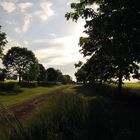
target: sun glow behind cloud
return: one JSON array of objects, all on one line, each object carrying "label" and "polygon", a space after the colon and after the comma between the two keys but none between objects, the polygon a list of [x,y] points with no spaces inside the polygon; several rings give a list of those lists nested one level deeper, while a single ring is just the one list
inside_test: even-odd
[{"label": "sun glow behind cloud", "polygon": [[5,53],[12,46],[19,46],[26,47],[34,52],[40,63],[42,63],[46,68],[50,67],[54,67],[62,70],[66,74],[71,74],[73,76],[75,71],[74,66],[79,60],[83,60],[83,56],[79,52],[80,47],[78,45],[79,41],[79,37],[85,35],[81,32],[85,29],[83,27],[85,23],[81,20],[75,24],[71,21],[67,22],[64,16],[69,6],[66,1],[60,0],[58,3],[54,0],[40,0],[36,2],[30,0],[26,0],[26,2],[18,0],[14,0],[8,1],[3,0],[0,4],[0,16],[2,16],[3,23],[2,25],[3,29],[5,28],[4,32],[6,32],[8,36],[9,43],[5,46]]},{"label": "sun glow behind cloud", "polygon": [[[82,33],[84,29],[83,30],[84,22],[81,21],[77,23],[77,27],[79,27],[73,33],[73,35],[69,36],[61,37],[57,37],[50,39],[35,40],[34,42],[39,44],[42,43],[46,43],[51,46],[52,47],[50,47],[43,49],[36,50],[35,53],[36,55],[40,60],[43,59],[53,57],[53,58],[46,64],[51,66],[56,65],[65,65],[71,63],[76,63],[83,58],[82,54],[79,53],[80,47],[78,45],[79,41],[79,37],[84,35],[86,34]],[[54,59],[53,55],[54,56],[56,57]],[[72,31],[74,30],[72,29],[71,29]]]}]

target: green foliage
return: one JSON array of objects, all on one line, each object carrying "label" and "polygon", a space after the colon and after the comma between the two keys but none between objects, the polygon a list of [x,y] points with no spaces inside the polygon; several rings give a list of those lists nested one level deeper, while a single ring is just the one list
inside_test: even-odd
[{"label": "green foliage", "polygon": [[6,77],[7,73],[6,69],[1,69],[0,67],[0,81],[4,81]]},{"label": "green foliage", "polygon": [[[5,46],[7,42],[6,38],[6,34],[5,33],[0,31],[0,58],[1,58],[3,54],[2,55],[3,47],[4,46]],[[1,27],[0,25],[0,29],[1,31]]]},{"label": "green foliage", "polygon": [[56,82],[58,78],[58,74],[57,70],[56,70],[53,68],[48,68],[46,71],[47,77],[47,81],[52,82],[56,83],[54,82]]},{"label": "green foliage", "polygon": [[46,81],[47,77],[46,71],[43,65],[41,64],[39,64],[39,74],[37,79],[39,84],[41,81]]},{"label": "green foliage", "polygon": [[38,85],[38,83],[36,82],[27,82],[23,81],[21,84],[21,87],[32,88],[39,86]]},{"label": "green foliage", "polygon": [[84,70],[84,67],[81,67],[75,74],[77,81],[78,82],[83,82],[85,84],[87,81],[87,75],[88,75],[87,71]]},{"label": "green foliage", "polygon": [[7,52],[8,53],[4,56],[3,61],[3,63],[7,70],[11,71],[13,73],[17,73],[19,77],[19,83],[21,83],[21,81],[23,74],[27,73],[30,69],[32,64],[33,65],[37,62],[37,58],[36,60],[35,56],[32,51],[27,50],[27,48],[13,47]]},{"label": "green foliage", "polygon": [[[86,56],[91,56],[90,60],[89,66],[90,77],[93,76],[94,79],[98,81],[99,80],[106,82],[114,80],[118,83],[118,88],[121,89],[122,84],[125,79],[129,80],[131,75],[137,75],[133,78],[138,78],[139,72],[140,52],[139,46],[140,42],[139,37],[140,35],[139,28],[140,30],[139,13],[140,12],[137,0],[131,1],[127,0],[122,2],[121,0],[114,1],[106,0],[105,1],[99,0],[88,0],[90,1],[85,0],[81,0],[80,2],[70,4],[74,12],[66,13],[66,18],[68,19],[72,18],[76,22],[81,16],[86,22],[85,27],[85,31],[84,31],[87,35],[87,37],[81,37],[79,43],[81,48],[81,52]],[[94,3],[97,3],[99,7],[98,9],[92,8]]]},{"label": "green foliage", "polygon": [[39,73],[39,66],[37,61],[35,62],[33,63],[35,64],[31,64],[29,70],[25,73],[24,73],[22,77],[24,78],[22,79],[29,82],[33,81],[37,81]]},{"label": "green foliage", "polygon": [[9,82],[5,83],[0,83],[0,91],[11,93],[17,93],[22,91],[19,85],[15,82]]}]

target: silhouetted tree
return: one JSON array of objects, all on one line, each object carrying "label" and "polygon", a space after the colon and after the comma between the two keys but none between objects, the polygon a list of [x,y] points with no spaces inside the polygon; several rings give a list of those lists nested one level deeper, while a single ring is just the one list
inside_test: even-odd
[{"label": "silhouetted tree", "polygon": [[[6,34],[5,33],[0,31],[0,59],[2,56],[3,46],[5,46],[7,42],[6,38]],[[1,27],[0,25],[0,29],[1,31]]]},{"label": "silhouetted tree", "polygon": [[64,80],[64,77],[61,71],[59,70],[57,70],[58,77],[57,80],[58,82],[62,82],[63,84]]},{"label": "silhouetted tree", "polygon": [[71,76],[67,74],[68,75],[63,75],[63,76],[65,80],[65,82],[66,84],[74,82],[72,81],[72,77]]},{"label": "silhouetted tree", "polygon": [[39,74],[37,79],[38,81],[38,83],[42,81],[46,81],[47,77],[46,71],[43,65],[41,64],[39,64]]},{"label": "silhouetted tree", "polygon": [[35,62],[36,63],[37,60],[33,52],[29,50],[26,49],[28,48],[12,47],[7,53],[4,57],[3,59],[3,63],[7,70],[13,72],[17,73],[19,77],[19,85],[21,82],[22,78],[23,74],[24,74],[30,70],[31,64],[32,66]]},{"label": "silhouetted tree", "polygon": [[3,68],[2,70],[0,67],[0,81],[4,81],[7,75],[7,73],[6,69]]},{"label": "silhouetted tree", "polygon": [[47,77],[47,81],[50,82],[55,82],[55,84],[58,78],[58,74],[57,70],[56,70],[53,68],[48,68],[46,71]]},{"label": "silhouetted tree", "polygon": [[23,75],[23,80],[28,81],[28,82],[37,81],[37,80],[39,73],[39,66],[37,61],[32,64],[30,66],[29,70],[25,73]]},{"label": "silhouetted tree", "polygon": [[[97,57],[102,63],[94,63],[93,68],[95,72],[97,66],[99,71],[103,70],[103,75],[100,75],[100,78],[103,78],[103,80],[115,79],[118,83],[118,88],[120,91],[122,87],[122,83],[124,79],[130,79],[130,75],[135,75],[135,73],[138,73],[139,68],[138,64],[140,61],[140,48],[139,50],[140,42],[139,38],[140,34],[140,10],[139,5],[137,0],[132,1],[128,0],[123,1],[121,0],[114,1],[106,0],[80,0],[80,2],[74,3],[71,4],[71,8],[75,11],[66,14],[66,19],[72,18],[76,22],[80,16],[86,21],[85,28],[85,32],[87,35],[87,37],[81,37],[80,40],[81,51],[85,56],[89,56],[93,57],[95,55],[99,56]],[[95,10],[92,6],[95,2],[98,4],[99,8]],[[103,59],[99,58],[103,56]],[[102,64],[105,62],[107,64]]]},{"label": "silhouetted tree", "polygon": [[84,67],[82,67],[79,69],[78,70],[75,74],[77,81],[78,82],[83,82],[84,86],[87,82],[88,74],[86,70],[85,71]]}]

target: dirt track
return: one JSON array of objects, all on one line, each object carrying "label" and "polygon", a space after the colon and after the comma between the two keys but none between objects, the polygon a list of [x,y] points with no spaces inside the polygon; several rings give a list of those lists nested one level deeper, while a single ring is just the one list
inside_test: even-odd
[{"label": "dirt track", "polygon": [[[64,92],[69,86],[64,86],[66,87],[63,87],[59,89],[57,89],[49,93],[39,96],[24,102],[8,109],[10,111],[8,112],[13,112],[18,119],[20,120],[24,120],[28,117],[36,110],[42,105],[47,102],[47,100],[51,97],[56,96]],[[2,124],[4,120],[3,117],[5,118],[5,116],[7,112],[0,112],[0,124]]]}]

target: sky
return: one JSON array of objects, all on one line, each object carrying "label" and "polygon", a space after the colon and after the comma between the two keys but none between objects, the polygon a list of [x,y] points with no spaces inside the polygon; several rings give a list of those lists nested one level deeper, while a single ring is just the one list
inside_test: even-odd
[{"label": "sky", "polygon": [[80,19],[77,23],[71,21],[67,21],[65,17],[65,13],[71,11],[70,7],[70,3],[75,0],[0,0],[0,25],[2,26],[2,30],[7,34],[8,43],[4,49],[4,53],[13,46],[18,46],[25,47],[34,52],[39,61],[39,63],[43,64],[46,69],[50,67],[55,67],[53,68],[59,69],[65,74],[71,75],[73,79],[75,79],[74,74],[76,70],[74,66],[79,60],[83,60],[83,55],[78,52],[80,48],[78,45],[79,37],[83,35],[84,25],[84,21]]}]

